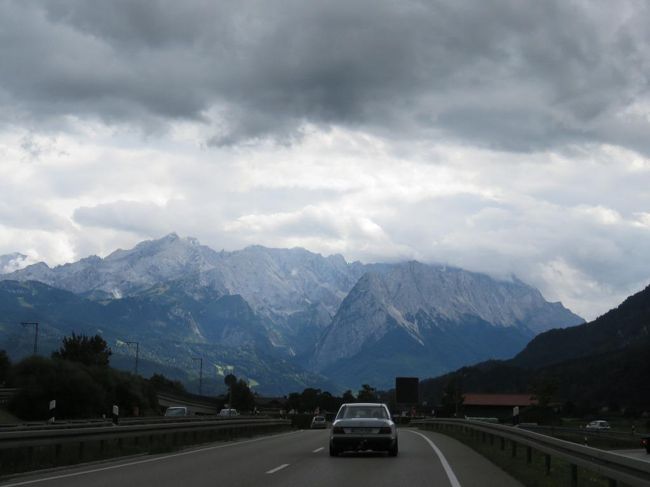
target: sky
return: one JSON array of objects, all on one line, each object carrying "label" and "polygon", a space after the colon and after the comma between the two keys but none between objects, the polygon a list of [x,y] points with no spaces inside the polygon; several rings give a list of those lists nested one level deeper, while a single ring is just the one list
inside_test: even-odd
[{"label": "sky", "polygon": [[234,250],[253,244],[275,247],[297,247],[365,262],[416,260],[452,265],[506,279],[515,275],[584,317],[592,319],[650,283],[650,12],[648,1],[496,0],[195,1],[159,0],[90,2],[67,0],[0,0],[0,255],[18,252],[53,266],[95,254],[101,256],[171,232],[191,236],[218,250]]}]

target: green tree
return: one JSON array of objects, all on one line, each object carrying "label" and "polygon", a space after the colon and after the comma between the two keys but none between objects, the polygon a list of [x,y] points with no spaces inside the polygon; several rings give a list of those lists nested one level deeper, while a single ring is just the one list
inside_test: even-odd
[{"label": "green tree", "polygon": [[558,381],[554,378],[546,376],[542,376],[534,380],[530,389],[534,399],[538,400],[538,406],[542,408],[547,408],[558,390]]},{"label": "green tree", "polygon": [[108,398],[105,390],[92,376],[86,367],[79,363],[61,360],[54,360],[43,357],[35,356],[23,360],[14,366],[11,376],[11,385],[19,389],[18,393],[13,397],[9,405],[10,410],[20,418],[26,420],[43,420],[48,418],[50,400],[57,400],[56,413],[58,418],[85,418],[98,417],[109,411],[107,407]]},{"label": "green tree", "polygon": [[357,402],[377,402],[377,396],[376,389],[372,387],[368,384],[363,384],[357,395]]},{"label": "green tree", "polygon": [[106,367],[109,363],[109,358],[112,353],[106,341],[99,335],[91,337],[83,335],[77,335],[73,332],[71,337],[64,337],[62,345],[60,349],[52,354],[52,358],[66,360],[74,362],[79,362],[85,365],[92,366],[92,365]]},{"label": "green tree", "polygon": [[235,375],[233,374],[229,374],[224,377],[224,382],[227,387],[230,388],[235,384],[237,383],[237,379]]},{"label": "green tree", "polygon": [[5,350],[0,350],[0,385],[2,385],[6,382],[9,372],[11,368],[11,363],[9,358]]},{"label": "green tree", "polygon": [[301,395],[301,411],[309,412],[309,413],[313,412],[316,408],[320,406],[321,390],[312,388],[306,388]]},{"label": "green tree", "polygon": [[464,397],[460,380],[456,377],[452,377],[445,386],[442,399],[443,413],[447,415],[452,415],[456,416],[460,413],[464,401]]},{"label": "green tree", "polygon": [[177,380],[173,380],[169,379],[162,374],[154,373],[149,380],[150,384],[154,387],[155,390],[183,394],[187,393],[185,386],[181,382]]},{"label": "green tree", "polygon": [[347,390],[343,393],[342,397],[342,401],[345,403],[350,403],[355,401],[355,399],[356,399],[351,390]]},{"label": "green tree", "polygon": [[232,405],[230,406],[241,411],[251,411],[255,405],[255,397],[248,385],[244,380],[240,379],[231,386],[232,396]]},{"label": "green tree", "polygon": [[295,393],[290,393],[287,398],[286,405],[287,412],[292,410],[297,411],[301,410],[300,409],[301,405],[301,396],[299,393],[293,392]]}]

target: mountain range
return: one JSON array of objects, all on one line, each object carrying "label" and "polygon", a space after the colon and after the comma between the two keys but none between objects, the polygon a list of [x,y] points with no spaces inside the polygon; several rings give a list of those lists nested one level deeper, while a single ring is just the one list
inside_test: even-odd
[{"label": "mountain range", "polygon": [[650,388],[647,383],[650,368],[650,285],[643,290],[631,296],[618,306],[591,322],[565,329],[555,329],[537,335],[523,350],[510,360],[500,361],[489,361],[460,369],[440,377],[422,382],[422,398],[433,404],[439,403],[447,386],[452,380],[461,386],[463,392],[506,393],[520,393],[531,392],[535,384],[550,383],[555,391],[554,400],[579,408],[585,412],[592,412],[603,407],[613,410],[624,410],[634,415],[647,411],[650,403]]},{"label": "mountain range", "polygon": [[[492,358],[509,358],[518,352],[537,334],[550,329],[581,324],[583,320],[558,303],[548,303],[537,290],[516,279],[503,280],[447,266],[414,262],[367,264],[346,261],[340,254],[326,257],[300,248],[276,250],[256,245],[234,252],[215,251],[193,239],[171,234],[160,239],[141,242],[130,250],[117,250],[104,258],[93,256],[52,268],[42,262],[0,274],[0,343],[14,358],[29,352],[26,332],[15,325],[21,321],[41,321],[43,347],[55,347],[60,337],[73,331],[104,334],[114,348],[114,362],[128,364],[128,341],[139,341],[144,366],[154,371],[158,366],[184,380],[196,380],[196,366],[191,359],[200,355],[209,364],[206,374],[216,382],[228,369],[247,378],[263,393],[284,393],[304,387],[357,388],[363,383],[388,388],[398,375],[434,376],[468,364]],[[0,261],[16,262],[16,253]]]}]

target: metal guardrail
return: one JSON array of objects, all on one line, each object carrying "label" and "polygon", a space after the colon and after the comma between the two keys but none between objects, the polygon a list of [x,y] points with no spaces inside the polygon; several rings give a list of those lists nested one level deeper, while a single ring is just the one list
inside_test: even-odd
[{"label": "metal guardrail", "polygon": [[[45,423],[42,421],[11,424],[0,424],[0,433],[16,431],[26,431],[68,429],[98,427],[110,427],[114,426],[111,418],[100,419],[70,420],[59,420],[53,423]],[[250,419],[256,420],[263,419],[270,419],[266,416],[238,416],[234,417],[210,415],[205,415],[201,416],[174,417],[154,416],[149,416],[120,418],[119,425],[131,425],[135,424],[146,425],[150,425],[172,423],[205,423],[211,421],[223,421],[235,419],[243,420]]]},{"label": "metal guardrail", "polygon": [[[599,474],[608,479],[611,486],[615,486],[619,482],[632,486],[646,487],[650,485],[650,462],[574,443],[524,429],[482,422],[457,419],[432,419],[432,420],[411,421],[411,425],[429,429],[434,429],[443,433],[448,429],[460,429],[464,431],[468,430],[504,439],[539,451],[547,455],[546,466],[550,469],[550,456],[558,457],[568,462],[571,466],[571,485],[577,485],[576,467],[579,466]],[[530,450],[527,457],[530,458]]]},{"label": "metal guardrail", "polygon": [[535,425],[524,424],[520,426],[523,429],[540,433],[550,436],[568,436],[573,435],[596,439],[609,440],[627,440],[634,441],[639,440],[648,434],[629,431],[613,430],[594,430],[583,428],[575,428],[555,426]]},{"label": "metal guardrail", "polygon": [[0,405],[6,405],[13,396],[17,393],[18,389],[12,388],[0,388]]},{"label": "metal guardrail", "polygon": [[168,451],[182,446],[231,439],[240,436],[252,436],[256,434],[263,434],[291,428],[290,421],[267,418],[241,418],[235,419],[230,418],[222,419],[167,418],[162,422],[152,424],[142,422],[122,423],[113,426],[99,425],[63,428],[44,427],[0,432],[0,475],[50,467],[74,464],[84,461],[117,457],[127,454]]},{"label": "metal guardrail", "polygon": [[240,419],[178,421],[149,424],[123,424],[112,427],[100,426],[95,426],[60,429],[44,428],[33,430],[5,431],[0,433],[0,450],[15,448],[47,446],[73,442],[99,441],[167,434],[202,432],[210,430],[235,429],[265,429],[263,428],[290,426],[290,422],[286,420],[268,419],[269,418],[257,419],[246,418]]}]

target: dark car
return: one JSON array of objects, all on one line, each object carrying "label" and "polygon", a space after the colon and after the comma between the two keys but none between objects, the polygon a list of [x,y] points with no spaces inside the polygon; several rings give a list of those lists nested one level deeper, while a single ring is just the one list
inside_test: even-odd
[{"label": "dark car", "polygon": [[398,435],[396,425],[392,420],[388,409],[385,404],[375,403],[349,403],[341,406],[330,431],[330,441],[329,450],[331,456],[337,456],[341,453],[348,451],[386,451],[391,456],[398,456]]},{"label": "dark car", "polygon": [[641,446],[645,448],[647,453],[650,454],[650,436],[646,436],[641,439]]},{"label": "dark car", "polygon": [[326,419],[324,416],[315,416],[312,420],[311,424],[311,428],[314,429],[325,429],[327,428],[327,424]]}]

